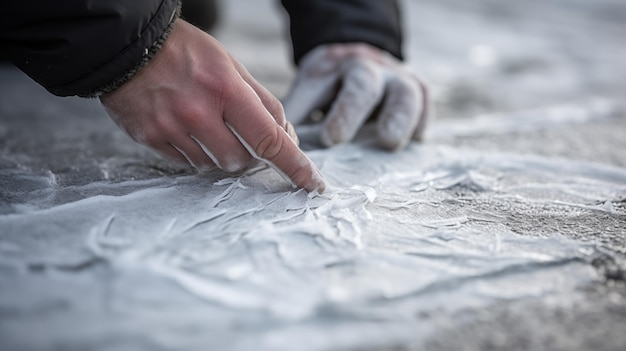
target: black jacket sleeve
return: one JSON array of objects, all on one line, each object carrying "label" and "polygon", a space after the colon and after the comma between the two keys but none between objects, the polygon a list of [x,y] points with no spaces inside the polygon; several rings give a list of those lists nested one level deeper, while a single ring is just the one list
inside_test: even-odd
[{"label": "black jacket sleeve", "polygon": [[398,4],[396,0],[280,0],[290,16],[290,30],[293,46],[294,61],[298,63],[305,54],[318,45],[332,43],[363,42],[367,43],[389,52],[398,58],[403,59],[402,46],[402,34]]},{"label": "black jacket sleeve", "polygon": [[106,87],[138,66],[154,49],[170,25],[176,12],[178,0],[65,0],[61,1],[39,0],[10,0],[1,2],[0,9],[3,19],[0,23],[0,44],[8,57],[13,63],[53,94],[63,96],[75,95],[86,96],[94,96],[106,91]]}]

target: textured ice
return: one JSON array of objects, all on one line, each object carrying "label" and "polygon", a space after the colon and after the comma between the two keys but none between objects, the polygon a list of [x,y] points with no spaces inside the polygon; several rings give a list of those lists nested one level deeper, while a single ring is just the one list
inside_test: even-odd
[{"label": "textured ice", "polygon": [[[396,153],[382,152],[363,138],[352,144],[317,151],[317,130],[309,125],[298,130],[307,154],[324,173],[329,185],[325,194],[299,192],[272,169],[263,165],[234,176],[215,171],[198,175],[163,164],[132,143],[109,122],[95,103],[51,98],[14,70],[0,68],[0,350],[78,349],[83,350],[335,350],[391,348],[396,345],[418,345],[441,328],[458,326],[468,312],[486,311],[500,304],[534,301],[547,310],[553,305],[580,306],[581,290],[605,278],[593,263],[600,258],[617,256],[601,236],[608,231],[624,236],[626,169],[604,164],[512,151],[498,145],[486,150],[446,143],[463,138],[518,136],[534,143],[532,132],[560,130],[576,124],[587,126],[623,118],[624,66],[626,51],[621,43],[625,34],[618,1],[551,0],[502,3],[498,0],[404,1],[406,14],[418,19],[407,22],[410,63],[432,81],[441,119],[432,123],[425,142]],[[273,92],[285,92],[289,75],[284,73],[288,57],[270,1],[224,2],[226,10],[239,15],[220,36],[228,48]],[[605,142],[586,134],[590,146]],[[556,141],[539,147],[560,147]]]},{"label": "textured ice", "polygon": [[[558,295],[598,279],[590,261],[602,254],[602,249],[547,232],[537,238],[513,233],[506,225],[507,206],[517,203],[556,205],[565,210],[612,211],[611,200],[626,194],[626,171],[613,167],[528,156],[487,154],[451,148],[413,145],[407,151],[393,154],[360,145],[347,145],[308,153],[334,185],[324,195],[295,190],[271,169],[260,167],[236,177],[218,179],[220,173],[159,178],[148,181],[113,183],[101,182],[75,187],[73,191],[111,193],[112,188],[136,188],[121,196],[99,195],[52,206],[38,206],[61,190],[45,175],[35,180],[50,187],[11,214],[0,216],[1,302],[22,316],[42,307],[52,309],[35,320],[20,317],[2,321],[8,345],[42,346],[48,342],[96,343],[98,336],[132,334],[140,340],[176,350],[196,345],[245,350],[253,345],[279,349],[305,337],[315,341],[298,347],[305,350],[362,346],[391,341],[405,341],[429,330],[423,323],[432,314],[486,305],[494,301]],[[494,198],[501,203],[487,211],[458,205],[467,200],[455,191],[471,193],[474,202]],[[25,339],[9,332],[24,327],[26,322],[38,338]],[[98,326],[84,326],[86,319]]]}]

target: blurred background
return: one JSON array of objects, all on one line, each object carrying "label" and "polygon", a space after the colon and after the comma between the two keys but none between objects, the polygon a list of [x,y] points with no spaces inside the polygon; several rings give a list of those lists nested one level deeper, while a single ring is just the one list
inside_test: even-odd
[{"label": "blurred background", "polygon": [[[626,6],[622,0],[603,0],[591,2],[582,0],[518,1],[479,0],[470,3],[460,0],[422,0],[416,1],[400,0],[406,30],[405,51],[408,63],[433,85],[440,116],[458,118],[496,111],[510,111],[570,102],[586,102],[598,97],[620,100],[626,90],[622,67],[626,59],[626,47],[620,44],[625,35]],[[218,2],[223,16],[213,32],[248,68],[278,96],[283,96],[293,75],[290,65],[290,53],[286,17],[276,0],[239,0]]]},{"label": "blurred background", "polygon": [[[459,146],[558,156],[588,160],[599,160],[622,166],[626,166],[626,143],[620,132],[626,128],[624,118],[612,119],[624,115],[626,91],[626,45],[621,44],[626,35],[626,3],[621,0],[587,1],[583,0],[517,1],[482,0],[469,2],[461,0],[400,0],[405,29],[405,54],[409,65],[430,84],[436,108],[436,119],[427,133],[432,142],[443,141]],[[251,72],[279,98],[285,95],[295,74],[291,58],[286,15],[277,1],[269,0],[217,1],[222,16],[212,31]],[[554,124],[565,121],[574,122],[564,126],[554,129]]]}]

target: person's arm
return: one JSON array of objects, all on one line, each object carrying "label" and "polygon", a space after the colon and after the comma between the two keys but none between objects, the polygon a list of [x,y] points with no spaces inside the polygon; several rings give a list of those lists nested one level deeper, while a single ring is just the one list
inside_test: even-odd
[{"label": "person's arm", "polygon": [[4,19],[0,25],[0,40],[9,60],[53,94],[61,96],[97,96],[112,90],[128,79],[157,52],[169,33],[168,28],[175,18],[179,0],[136,0],[130,1],[118,0],[96,1],[74,0],[54,1],[24,0],[20,1],[3,1],[0,7]]},{"label": "person's arm", "polygon": [[169,159],[187,163],[199,169],[218,167],[226,171],[237,171],[247,167],[256,158],[268,163],[298,187],[323,192],[325,185],[321,173],[298,147],[293,129],[285,119],[281,103],[264,88],[212,37],[177,17],[178,2],[174,0],[111,0],[103,1],[69,0],[61,2],[26,0],[22,2],[3,2],[0,8],[6,19],[0,26],[1,45],[13,62],[52,93],[58,95],[98,96],[111,118],[135,140],[150,147]]},{"label": "person's arm", "polygon": [[[377,117],[378,142],[381,146],[393,150],[404,147],[410,140],[418,140],[422,137],[429,111],[429,100],[427,87],[403,62],[401,21],[399,8],[396,0],[280,0],[290,16],[290,29],[293,46],[293,58],[298,67],[298,75],[284,103],[287,119],[295,124],[305,122],[313,110],[330,105],[320,138],[322,143],[328,146],[352,140],[365,122],[371,117]],[[379,111],[378,116],[371,116],[375,111]]]},{"label": "person's arm", "polygon": [[216,167],[231,172],[245,169],[255,158],[266,162],[298,187],[323,192],[325,187],[323,177],[317,168],[297,146],[297,138],[291,124],[286,121],[281,103],[249,74],[245,68],[231,56],[217,40],[189,23],[179,19],[175,22],[173,31],[163,47],[149,64],[127,83],[109,94],[102,96],[101,100],[112,119],[135,140],[150,147],[166,157],[202,169]]}]

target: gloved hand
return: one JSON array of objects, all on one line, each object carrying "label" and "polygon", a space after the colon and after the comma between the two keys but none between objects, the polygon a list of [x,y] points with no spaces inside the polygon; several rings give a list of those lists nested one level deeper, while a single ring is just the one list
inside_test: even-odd
[{"label": "gloved hand", "polygon": [[281,103],[252,77],[214,38],[182,20],[177,20],[173,30],[164,46],[151,61],[129,81],[114,91],[102,97],[101,101],[111,118],[136,141],[150,147],[167,158],[189,164],[199,169],[217,167],[229,172],[238,171],[250,165],[254,158],[262,159],[302,189],[324,191],[324,179],[316,167],[298,147],[293,127],[286,121]]},{"label": "gloved hand", "polygon": [[330,109],[325,119],[322,133],[320,137],[323,144],[329,146],[352,140],[360,129],[380,105],[377,121],[378,142],[382,147],[393,150],[406,146],[411,139],[419,140],[423,134],[430,108],[427,88],[408,67],[390,54],[368,44],[358,43],[321,45],[310,52],[301,60],[296,80],[284,102],[287,119],[296,125],[306,121],[313,111],[331,103]]}]

